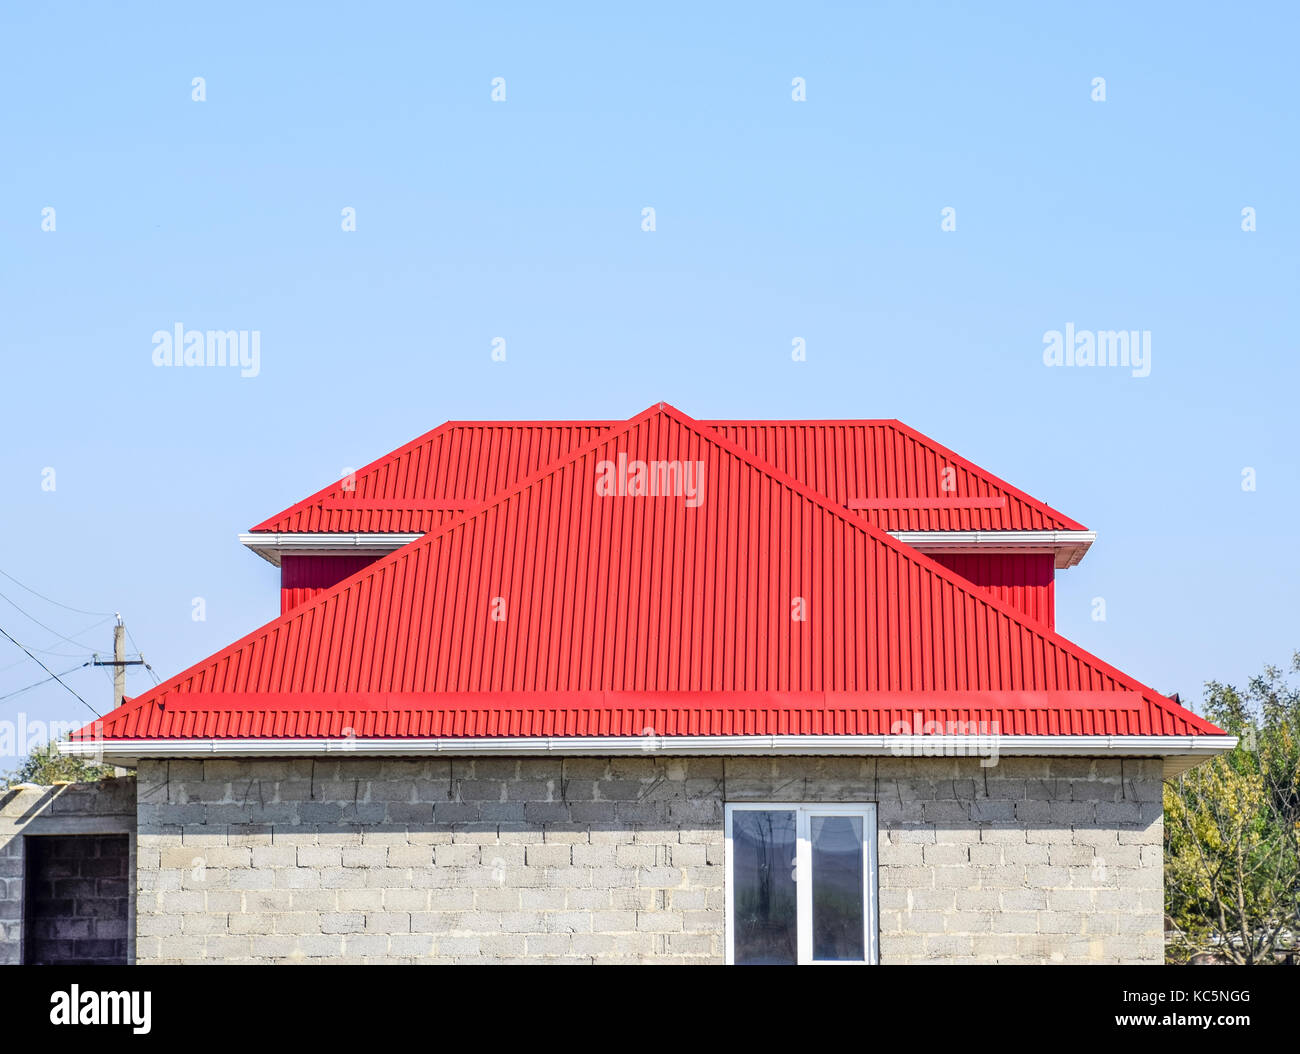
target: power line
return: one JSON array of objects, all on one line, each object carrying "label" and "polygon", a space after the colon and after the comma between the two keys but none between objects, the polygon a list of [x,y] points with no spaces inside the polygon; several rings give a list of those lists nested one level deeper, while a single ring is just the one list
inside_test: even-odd
[{"label": "power line", "polygon": [[[42,654],[65,658],[80,658],[92,650],[91,646],[77,641],[71,641],[76,645],[77,651],[69,651],[60,649],[39,647],[32,645],[28,646],[28,650]],[[1,673],[25,662],[25,658],[0,668]],[[97,622],[96,626],[102,624]],[[85,630],[79,632],[89,632]]]},{"label": "power line", "polygon": [[142,652],[138,645],[135,641],[128,627],[124,624],[124,628],[127,636],[140,659],[142,664],[152,678],[156,686],[161,683],[160,679],[154,671],[152,666],[145,660]]},{"label": "power line", "polygon": [[[0,569],[0,575],[37,597],[57,607],[76,613],[101,617],[98,621],[75,633],[74,636],[82,636],[116,616],[112,613],[91,611],[64,604],[39,592]],[[65,635],[37,619],[6,595],[0,592],[0,597],[31,621],[56,637],[83,650],[89,647],[83,643]],[[142,665],[157,686],[161,681],[150,664],[145,660],[142,652],[129,630],[124,626],[127,635],[136,651]],[[19,644],[32,659],[31,651],[66,658],[79,657],[73,653],[52,649],[39,648],[34,646],[30,649]],[[21,664],[20,661],[1,668],[0,672]]]},{"label": "power line", "polygon": [[1,569],[0,574],[28,592],[53,605],[76,613],[109,618],[113,617],[113,613],[89,611],[66,605],[47,597],[21,582]]},{"label": "power line", "polygon": [[[21,607],[5,594],[0,593],[0,597],[21,614],[32,622],[66,642],[81,647],[86,647],[83,643],[65,635],[37,619]],[[110,615],[77,632],[77,635],[82,635],[99,626],[114,616]],[[49,654],[58,654],[53,651]]]},{"label": "power line", "polygon": [[[33,645],[29,646],[29,650],[48,655],[52,655],[67,658],[80,658],[93,650],[90,645],[79,642],[73,642],[76,646],[76,651],[70,651],[63,649],[38,647]],[[58,644],[56,640],[47,643]]]},{"label": "power line", "polygon": [[93,651],[88,645],[79,647],[77,651],[71,651],[56,649],[50,649],[33,646],[29,646],[29,650],[43,655],[48,655],[63,658],[79,658]]},{"label": "power line", "polygon": [[[9,699],[47,683],[56,677],[52,675],[25,687],[6,694],[0,697],[0,702]],[[64,671],[57,676],[64,676],[79,669],[89,665],[89,661],[80,665]]]},{"label": "power line", "polygon": [[0,626],[0,632],[16,646],[22,650],[65,688],[71,694],[75,697],[93,713],[98,718],[102,716],[82,697],[62,680],[60,676],[52,671],[39,659]]}]

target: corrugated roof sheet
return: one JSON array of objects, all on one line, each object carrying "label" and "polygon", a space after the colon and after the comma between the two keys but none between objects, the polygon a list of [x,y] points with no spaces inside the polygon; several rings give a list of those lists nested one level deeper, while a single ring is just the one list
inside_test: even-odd
[{"label": "corrugated roof sheet", "polygon": [[[1083,526],[896,420],[852,421],[724,421],[700,422],[843,506],[867,500],[873,507],[854,510],[884,530],[1083,530]],[[445,522],[447,513],[469,509],[596,436],[622,426],[623,422],[449,422],[358,471],[348,487],[337,482],[252,528],[252,532],[356,532],[395,533],[432,531]]]},{"label": "corrugated roof sheet", "polygon": [[1084,530],[1083,526],[898,421],[740,422],[710,422],[725,437],[843,506],[865,501],[872,503],[858,512],[883,530]]},{"label": "corrugated roof sheet", "polygon": [[[631,706],[602,693],[706,693],[671,719],[682,734],[729,734],[723,728],[888,730],[886,703],[903,692],[923,721],[955,719],[943,715],[999,711],[1002,734],[1191,735],[1215,731],[1213,727],[759,458],[664,403],[586,442],[478,508],[379,561],[105,717],[102,734],[114,738],[309,736],[359,718],[376,735],[579,735],[577,728],[609,728],[600,734],[670,733],[643,714],[665,706]],[[700,465],[700,502],[681,496],[601,496],[597,486],[621,460]],[[788,693],[824,693],[791,702]],[[512,706],[495,693],[514,693]]]},{"label": "corrugated roof sheet", "polygon": [[239,693],[184,694],[132,711],[108,738],[482,738],[486,737],[808,735],[890,735],[902,726],[923,735],[925,721],[978,734],[1025,735],[1132,735],[1187,734],[1172,713],[1150,727],[1141,721],[1146,704],[1136,692],[1027,692],[928,694],[887,693],[876,699],[852,693],[595,693],[474,693],[387,695],[318,693],[250,696]]},{"label": "corrugated roof sheet", "polygon": [[414,533],[435,530],[463,510],[469,509],[622,422],[448,422],[355,472],[349,480],[336,482],[250,529],[255,532],[306,533]]}]

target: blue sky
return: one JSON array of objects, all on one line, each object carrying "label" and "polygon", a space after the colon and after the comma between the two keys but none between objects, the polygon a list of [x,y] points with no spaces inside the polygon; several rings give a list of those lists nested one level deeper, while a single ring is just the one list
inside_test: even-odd
[{"label": "blue sky", "polygon": [[[1297,137],[1291,5],[878,4],[380,5],[272,9],[265,5],[7,5],[0,18],[6,53],[0,67],[0,309],[4,322],[2,570],[63,605],[122,615],[151,664],[167,677],[277,614],[277,571],[237,544],[239,531],[448,418],[626,417],[662,398],[699,417],[898,417],[1098,531],[1089,556],[1057,579],[1058,628],[1151,686],[1199,701],[1205,679],[1240,681],[1300,646],[1300,574],[1292,550],[1300,509],[1297,457]],[[110,628],[1,581],[0,622],[59,672],[111,647]],[[260,372],[154,367],[152,334],[184,326],[261,332]],[[1043,335],[1065,327],[1151,331],[1152,372],[1044,366]],[[55,684],[0,701],[0,720],[76,720],[88,713]],[[43,677],[37,666],[0,638],[0,697]],[[101,711],[112,699],[106,672],[81,668],[65,679]],[[793,338],[805,338],[807,362],[790,361]],[[356,209],[357,231],[341,231],[342,208]],[[490,361],[493,338],[506,339],[506,362]],[[956,231],[940,230],[942,209],[956,209]],[[793,77],[805,78],[807,101],[791,100]],[[1106,622],[1090,618],[1096,596],[1106,598]],[[206,101],[192,101],[193,78],[205,78]],[[656,230],[641,230],[643,208],[655,208]],[[128,695],[151,682],[133,669]]]}]

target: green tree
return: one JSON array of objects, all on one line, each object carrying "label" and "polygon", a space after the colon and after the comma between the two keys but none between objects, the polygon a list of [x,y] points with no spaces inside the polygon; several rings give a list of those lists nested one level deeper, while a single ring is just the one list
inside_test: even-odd
[{"label": "green tree", "polygon": [[[1245,692],[1219,682],[1207,682],[1205,716],[1241,741],[1236,748],[1164,784],[1166,912],[1174,928],[1168,958],[1181,962],[1199,951],[1242,964],[1277,961],[1283,951],[1295,950],[1300,932],[1300,688],[1290,685],[1281,669],[1271,666],[1250,681]],[[1292,658],[1291,673],[1300,672],[1299,651]]]},{"label": "green tree", "polygon": [[114,776],[114,769],[110,766],[101,765],[80,757],[59,754],[55,743],[51,741],[44,746],[33,749],[20,766],[7,775],[7,781],[10,785],[25,782],[46,785],[61,781],[82,782],[94,781]]}]

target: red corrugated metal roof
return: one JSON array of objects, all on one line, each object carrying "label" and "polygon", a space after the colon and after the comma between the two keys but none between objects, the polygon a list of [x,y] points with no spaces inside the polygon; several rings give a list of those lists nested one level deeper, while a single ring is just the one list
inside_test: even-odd
[{"label": "red corrugated metal roof", "polygon": [[355,472],[346,484],[338,481],[250,529],[254,532],[305,533],[414,533],[435,530],[459,512],[472,507],[623,422],[447,422]]},{"label": "red corrugated metal roof", "polygon": [[[1083,530],[1083,526],[900,422],[891,420],[841,421],[722,421],[700,422],[843,506],[870,503],[858,513],[885,530]],[[349,489],[337,482],[252,528],[253,532],[407,533],[432,531],[445,522],[447,510],[465,511],[600,434],[622,426],[626,422],[590,421],[586,422],[448,422],[356,472]]]},{"label": "red corrugated metal roof", "polygon": [[418,694],[280,693],[206,693],[173,695],[155,714],[147,707],[133,712],[109,738],[452,738],[566,736],[888,735],[898,731],[899,721],[923,735],[923,721],[998,734],[1130,735],[1146,704],[1137,693],[1099,692],[882,693],[876,698],[854,693],[687,693],[599,692]]},{"label": "red corrugated metal roof", "polygon": [[[662,403],[601,434],[442,528],[397,551],[110,714],[102,725],[106,739],[310,736],[360,720],[370,736],[637,734],[649,727],[666,734],[775,734],[780,730],[889,731],[891,707],[928,721],[996,719],[1003,734],[1196,735],[1215,728],[1010,607],[704,425]],[[700,465],[699,502],[684,496],[601,496],[596,485],[620,460]],[[624,693],[650,693],[645,703],[634,703]]]},{"label": "red corrugated metal roof", "polygon": [[841,505],[870,504],[858,512],[886,531],[926,530],[1085,530],[1079,523],[1016,488],[897,420],[871,421],[711,422],[724,436]]}]

